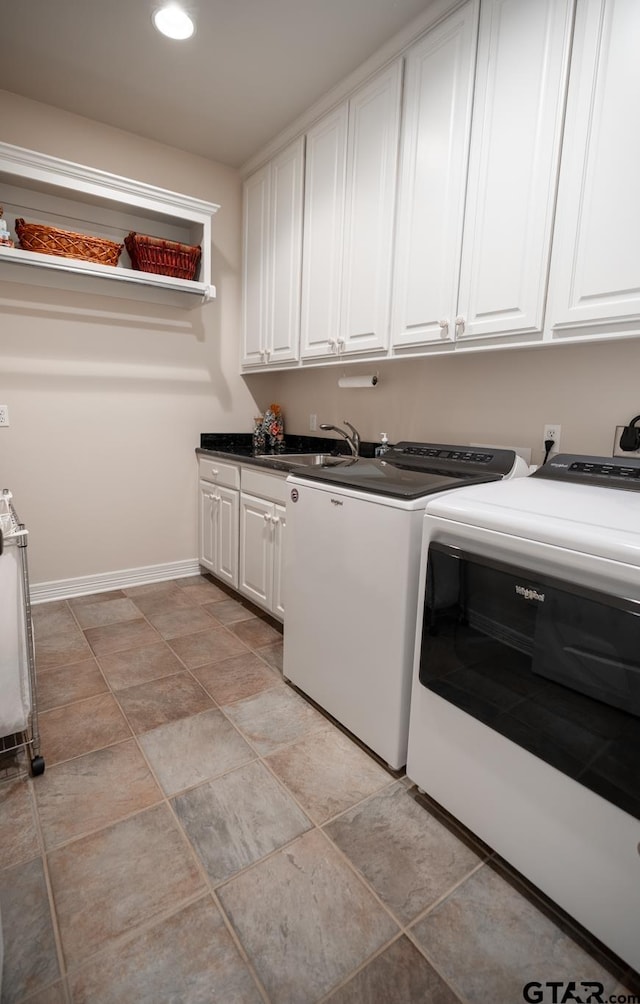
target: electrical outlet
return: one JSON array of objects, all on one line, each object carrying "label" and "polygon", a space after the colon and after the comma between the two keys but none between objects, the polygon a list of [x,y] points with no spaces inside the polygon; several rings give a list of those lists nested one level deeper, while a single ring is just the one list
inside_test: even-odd
[{"label": "electrical outlet", "polygon": [[630,457],[640,457],[640,450],[632,451],[622,450],[620,446],[620,439],[625,426],[616,426],[614,438],[612,454],[613,456]]},{"label": "electrical outlet", "polygon": [[317,431],[317,414],[310,414],[309,419],[309,431]]},{"label": "electrical outlet", "polygon": [[555,423],[551,423],[544,426],[543,438],[542,442],[543,450],[546,450],[544,443],[548,440],[553,440],[553,444],[549,455],[560,453],[560,448],[561,426]]},{"label": "electrical outlet", "polygon": [[9,413],[7,405],[0,405],[0,426],[9,426]]}]

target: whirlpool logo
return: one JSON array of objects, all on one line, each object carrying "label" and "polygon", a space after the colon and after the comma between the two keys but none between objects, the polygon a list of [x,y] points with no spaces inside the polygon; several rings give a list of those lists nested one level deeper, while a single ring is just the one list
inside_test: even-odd
[{"label": "whirlpool logo", "polygon": [[541,603],[543,603],[545,599],[545,594],[537,591],[536,589],[517,584],[515,587],[516,594],[529,601],[535,601]]}]

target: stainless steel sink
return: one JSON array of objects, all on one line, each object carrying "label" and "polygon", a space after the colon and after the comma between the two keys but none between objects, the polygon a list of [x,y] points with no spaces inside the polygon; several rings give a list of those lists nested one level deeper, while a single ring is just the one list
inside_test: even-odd
[{"label": "stainless steel sink", "polygon": [[339,456],[321,453],[322,454],[283,454],[273,457],[273,459],[281,460],[293,465],[318,466],[330,466],[339,465],[350,459],[348,456]]}]

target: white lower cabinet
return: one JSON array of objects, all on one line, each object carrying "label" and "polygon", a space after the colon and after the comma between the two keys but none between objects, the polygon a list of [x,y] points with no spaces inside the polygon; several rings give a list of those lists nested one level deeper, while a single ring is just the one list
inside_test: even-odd
[{"label": "white lower cabinet", "polygon": [[638,164],[640,160],[640,132],[629,120],[630,111],[640,104],[640,61],[636,52],[640,33],[640,3],[636,0],[584,0],[578,5],[555,228],[550,286],[549,317],[553,338],[601,333],[604,329],[612,333],[638,333],[640,315],[640,273],[637,236],[640,229],[640,187],[638,183]]},{"label": "white lower cabinet", "polygon": [[238,586],[238,531],[239,493],[234,490],[213,485],[200,481],[200,563],[219,578],[235,588]]},{"label": "white lower cabinet", "polygon": [[286,495],[285,477],[243,469],[242,476],[242,492],[240,498],[240,564],[238,590],[252,601],[282,620],[284,615],[282,580],[282,560],[286,519],[285,499]]},{"label": "white lower cabinet", "polygon": [[199,502],[198,523],[199,545],[199,564],[234,588],[238,588],[239,505],[240,469],[238,465],[212,458],[201,457],[199,461]]}]

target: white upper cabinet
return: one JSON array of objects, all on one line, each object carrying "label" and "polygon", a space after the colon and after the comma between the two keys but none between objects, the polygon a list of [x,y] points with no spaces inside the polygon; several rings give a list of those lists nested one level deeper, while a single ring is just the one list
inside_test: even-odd
[{"label": "white upper cabinet", "polygon": [[85,236],[103,238],[120,244],[130,231],[192,246],[201,245],[202,253],[195,280],[131,269],[127,250],[123,250],[117,265],[108,265],[92,261],[0,246],[0,279],[43,286],[152,302],[190,309],[212,300],[216,294],[211,272],[212,217],[218,210],[218,205],[0,142],[0,197],[10,229],[14,231],[16,218]]},{"label": "white upper cabinet", "polygon": [[481,5],[477,69],[458,303],[458,337],[463,339],[496,335],[541,334],[544,324],[544,313],[573,18],[573,0],[489,0]]},{"label": "white upper cabinet", "polygon": [[249,367],[297,361],[299,344],[304,152],[304,138],[300,137],[265,166],[247,179],[244,185],[243,302],[243,365]]},{"label": "white upper cabinet", "polygon": [[466,4],[411,48],[406,55],[404,114],[394,277],[392,332],[394,345],[400,347],[452,341],[455,333],[452,315],[456,308],[459,265],[461,250],[477,30],[478,6],[478,2]]},{"label": "white upper cabinet", "polygon": [[408,53],[401,191],[396,248],[393,342],[396,347],[542,334],[548,270],[571,35],[573,0],[482,0],[476,46],[477,2],[467,4],[430,33]]},{"label": "white upper cabinet", "polygon": [[390,296],[402,76],[402,60],[398,60],[351,96],[350,100],[321,120],[307,135],[307,151],[304,222],[301,344],[301,359],[344,354],[373,354],[386,352],[389,342]]},{"label": "white upper cabinet", "polygon": [[343,246],[348,107],[346,102],[307,133],[303,249],[301,343],[301,356],[306,357],[325,354],[336,346],[340,325],[340,307],[342,250]]},{"label": "white upper cabinet", "polygon": [[578,6],[553,251],[550,289],[549,320],[554,337],[572,335],[637,332],[640,315],[640,254],[637,246],[640,229],[640,130],[633,117],[640,103],[640,59],[637,52],[640,35],[640,3],[636,0],[581,0]]}]

